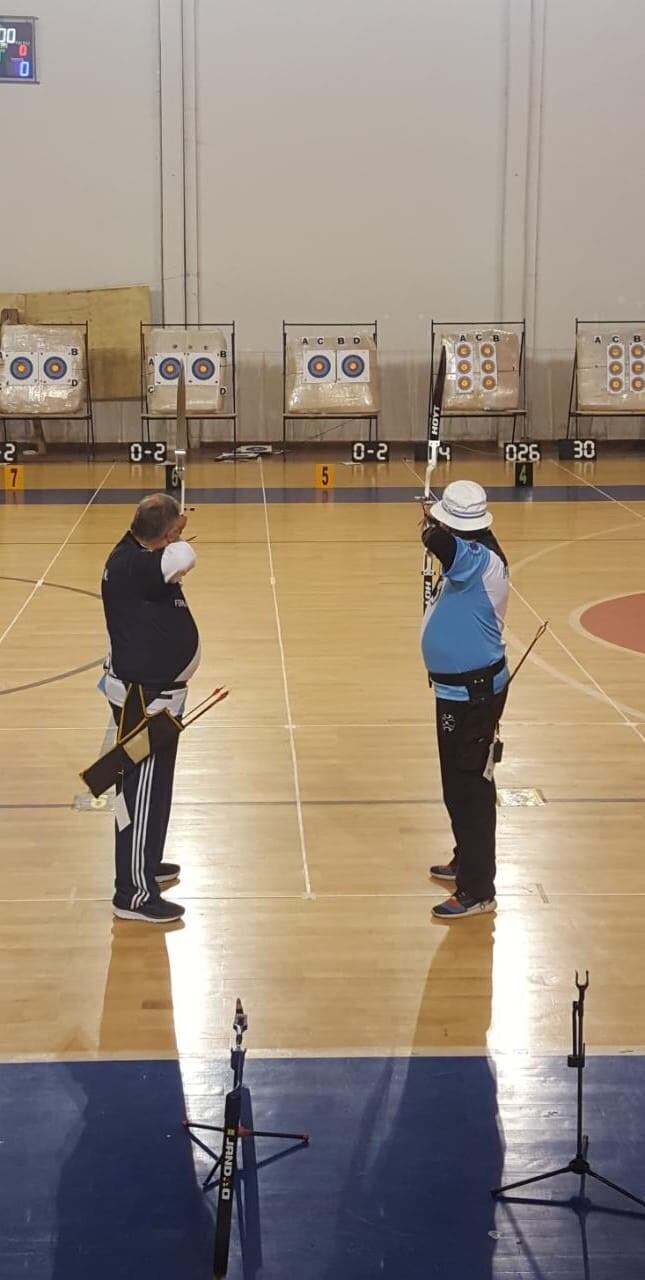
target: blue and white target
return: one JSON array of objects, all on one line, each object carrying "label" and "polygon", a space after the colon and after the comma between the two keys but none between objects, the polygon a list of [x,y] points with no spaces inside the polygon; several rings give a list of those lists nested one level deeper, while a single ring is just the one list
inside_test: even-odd
[{"label": "blue and white target", "polygon": [[69,370],[68,361],[62,356],[57,354],[53,354],[46,357],[42,362],[42,372],[45,379],[49,381],[55,382],[64,381],[68,376]]},{"label": "blue and white target", "polygon": [[27,383],[34,380],[35,374],[35,367],[34,362],[30,356],[24,355],[19,355],[13,357],[9,365],[9,380],[18,383]]},{"label": "blue and white target", "polygon": [[369,352],[365,351],[352,350],[339,357],[339,368],[338,375],[340,381],[363,382],[369,382]]},{"label": "blue and white target", "polygon": [[183,361],[181,356],[167,355],[158,358],[157,369],[158,378],[161,383],[165,383],[174,382],[178,380]]},{"label": "blue and white target", "polygon": [[335,352],[319,349],[312,352],[303,352],[303,375],[304,381],[312,383],[328,383],[336,381],[336,359]]},{"label": "blue and white target", "polygon": [[189,356],[188,375],[187,379],[188,383],[211,384],[215,383],[219,381],[219,360],[214,359],[211,355],[204,353],[196,355]]}]

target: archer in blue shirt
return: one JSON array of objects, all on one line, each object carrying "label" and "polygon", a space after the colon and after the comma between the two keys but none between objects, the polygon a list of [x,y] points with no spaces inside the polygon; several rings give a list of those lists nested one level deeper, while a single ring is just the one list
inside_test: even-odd
[{"label": "archer in blue shirt", "polygon": [[498,726],[506,699],[509,678],[503,634],[509,587],[507,559],[490,529],[492,522],[484,489],[473,481],[456,481],[447,486],[441,499],[427,511],[422,537],[426,549],[441,563],[441,575],[424,614],[421,636],[422,656],[436,696],[437,731],[444,800],[450,816],[456,844],[451,863],[430,867],[434,878],[457,881],[455,895],[432,911],[436,917],[450,920],[495,909],[495,870],[496,791],[493,774]]}]

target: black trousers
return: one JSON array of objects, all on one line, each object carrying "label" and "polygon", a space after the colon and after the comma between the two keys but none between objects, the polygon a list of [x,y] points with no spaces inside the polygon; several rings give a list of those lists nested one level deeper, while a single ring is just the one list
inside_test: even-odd
[{"label": "black trousers", "polygon": [[[115,905],[132,910],[150,900],[160,898],[160,891],[155,878],[162,860],[170,814],[178,738],[168,747],[146,758],[117,785],[117,814],[122,805],[118,797],[123,796],[130,822],[120,830],[118,820],[115,824]],[[121,708],[111,705],[116,724],[120,722]]]},{"label": "black trousers", "polygon": [[490,747],[505,705],[508,689],[479,704],[436,699],[437,732],[444,801],[450,817],[455,841],[454,855],[457,869],[457,888],[479,901],[494,898],[496,866],[495,847],[496,823],[496,789],[494,781],[488,781],[483,775]]}]

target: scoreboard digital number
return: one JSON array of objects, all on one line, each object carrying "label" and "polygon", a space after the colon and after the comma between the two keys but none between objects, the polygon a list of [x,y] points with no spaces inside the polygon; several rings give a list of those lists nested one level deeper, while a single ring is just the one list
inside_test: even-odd
[{"label": "scoreboard digital number", "polygon": [[11,464],[17,461],[17,446],[15,442],[6,441],[4,442],[0,442],[0,463],[5,464]]},{"label": "scoreboard digital number", "polygon": [[145,461],[160,463],[165,463],[167,458],[167,447],[165,442],[140,441],[136,441],[129,444],[129,460],[131,464],[139,464]]},{"label": "scoreboard digital number", "polygon": [[389,462],[390,445],[386,442],[363,441],[359,440],[353,442],[351,452],[352,462],[359,463],[370,461],[385,463]]},{"label": "scoreboard digital number", "polygon": [[558,441],[558,455],[561,460],[588,461],[595,461],[597,457],[597,448],[595,439],[575,437]]},{"label": "scoreboard digital number", "polygon": [[503,450],[504,461],[508,463],[537,463],[541,461],[542,455],[541,447],[538,442],[522,441],[514,442],[512,441],[504,443]]},{"label": "scoreboard digital number", "polygon": [[36,19],[32,17],[8,17],[0,16],[0,82],[13,83],[36,83],[36,52],[35,41]]}]

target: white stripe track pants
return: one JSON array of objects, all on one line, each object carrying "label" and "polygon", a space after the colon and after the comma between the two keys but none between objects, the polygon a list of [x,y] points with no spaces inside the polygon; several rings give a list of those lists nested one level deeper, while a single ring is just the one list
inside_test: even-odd
[{"label": "white stripe track pants", "polygon": [[[117,795],[122,793],[130,820],[122,829],[115,822],[115,905],[134,910],[151,899],[159,898],[160,894],[155,877],[162,860],[171,808],[173,784],[178,742],[176,738],[172,744],[145,759],[117,785]],[[114,718],[118,725],[121,708],[111,706]]]}]

